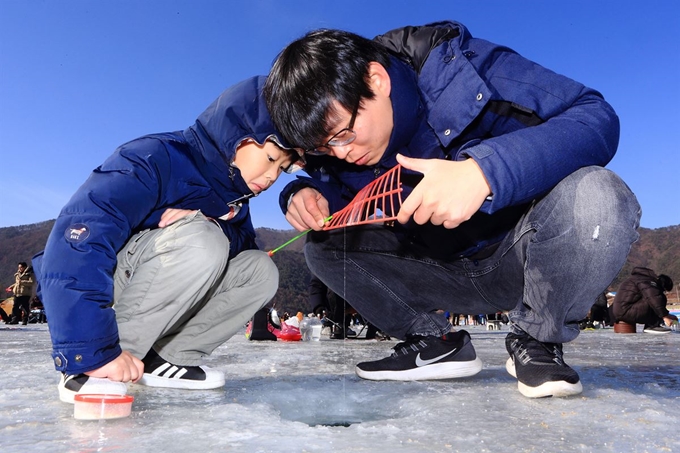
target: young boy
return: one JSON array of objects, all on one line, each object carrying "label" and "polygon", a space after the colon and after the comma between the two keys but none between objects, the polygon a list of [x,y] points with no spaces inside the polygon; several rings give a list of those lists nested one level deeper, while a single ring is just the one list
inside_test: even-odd
[{"label": "young boy", "polygon": [[122,145],[83,184],[60,213],[43,252],[34,257],[33,262],[50,327],[55,368],[63,374],[58,387],[61,401],[72,402],[77,393],[126,393],[126,382],[158,387],[193,389],[217,388],[224,384],[224,374],[201,365],[202,359],[227,340],[276,294],[279,273],[267,254],[257,250],[247,200],[270,187],[282,172],[297,170],[300,153],[287,147],[272,125],[260,94],[265,77],[255,77],[244,81],[225,91],[187,130],[145,136]]}]

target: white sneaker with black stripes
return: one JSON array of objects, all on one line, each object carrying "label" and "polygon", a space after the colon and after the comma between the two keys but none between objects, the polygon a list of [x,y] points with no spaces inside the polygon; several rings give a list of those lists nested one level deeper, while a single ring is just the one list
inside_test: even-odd
[{"label": "white sneaker with black stripes", "polygon": [[137,383],[143,385],[154,387],[185,389],[214,389],[224,386],[225,382],[225,377],[223,373],[205,366],[185,366],[175,365],[163,359],[152,348],[144,358],[143,361],[145,368],[143,376]]},{"label": "white sneaker with black stripes", "polygon": [[78,394],[110,394],[125,395],[127,391],[127,387],[125,383],[121,382],[115,382],[105,378],[96,378],[83,374],[69,375],[62,372],[60,381],[58,385],[59,396],[61,401],[69,403],[74,403],[74,397]]}]

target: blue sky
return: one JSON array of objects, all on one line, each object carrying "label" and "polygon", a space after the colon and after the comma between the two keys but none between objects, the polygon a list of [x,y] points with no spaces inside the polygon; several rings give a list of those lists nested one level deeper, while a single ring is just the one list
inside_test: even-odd
[{"label": "blue sky", "polygon": [[[677,1],[569,1],[349,0],[345,1],[271,0],[0,0],[0,151],[3,168],[0,195],[0,227],[28,224],[55,218],[66,201],[93,170],[122,143],[145,134],[185,129],[226,87],[253,75],[267,73],[274,58],[286,44],[315,28],[341,28],[371,37],[397,27],[450,19],[464,23],[474,36],[509,46],[530,59],[599,90],[616,109],[623,124],[619,152],[608,167],[621,175],[637,195],[643,208],[642,227],[655,228],[680,224],[680,151],[680,13]],[[268,192],[252,201],[255,227],[290,228],[275,203],[284,178]]]}]

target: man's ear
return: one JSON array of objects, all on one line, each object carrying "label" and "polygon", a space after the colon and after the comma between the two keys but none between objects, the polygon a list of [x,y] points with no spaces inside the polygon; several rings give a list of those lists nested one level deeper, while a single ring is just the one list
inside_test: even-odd
[{"label": "man's ear", "polygon": [[370,62],[368,66],[368,76],[370,80],[370,85],[373,92],[385,97],[389,97],[391,92],[391,80],[384,66],[377,62]]}]

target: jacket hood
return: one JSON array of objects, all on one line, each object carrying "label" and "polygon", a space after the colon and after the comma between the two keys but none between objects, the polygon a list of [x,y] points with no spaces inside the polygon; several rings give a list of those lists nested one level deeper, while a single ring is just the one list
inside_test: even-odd
[{"label": "jacket hood", "polygon": [[431,51],[445,41],[459,38],[459,42],[464,42],[472,37],[467,28],[461,23],[450,21],[441,21],[419,26],[411,26],[401,27],[377,36],[373,39],[381,44],[405,61],[419,74]]},{"label": "jacket hood", "polygon": [[256,76],[238,83],[227,89],[199,116],[195,123],[184,132],[186,139],[192,146],[192,157],[203,175],[213,183],[224,186],[223,179],[229,177],[234,179],[233,174],[240,174],[236,168],[230,165],[234,158],[237,146],[245,139],[252,139],[261,144],[269,138],[284,148],[291,148],[274,127],[262,96],[262,88],[266,80],[265,76]]},{"label": "jacket hood", "polygon": [[653,280],[657,280],[658,278],[654,271],[648,268],[642,267],[636,267],[632,270],[631,274],[634,275],[639,275],[651,278]]}]

